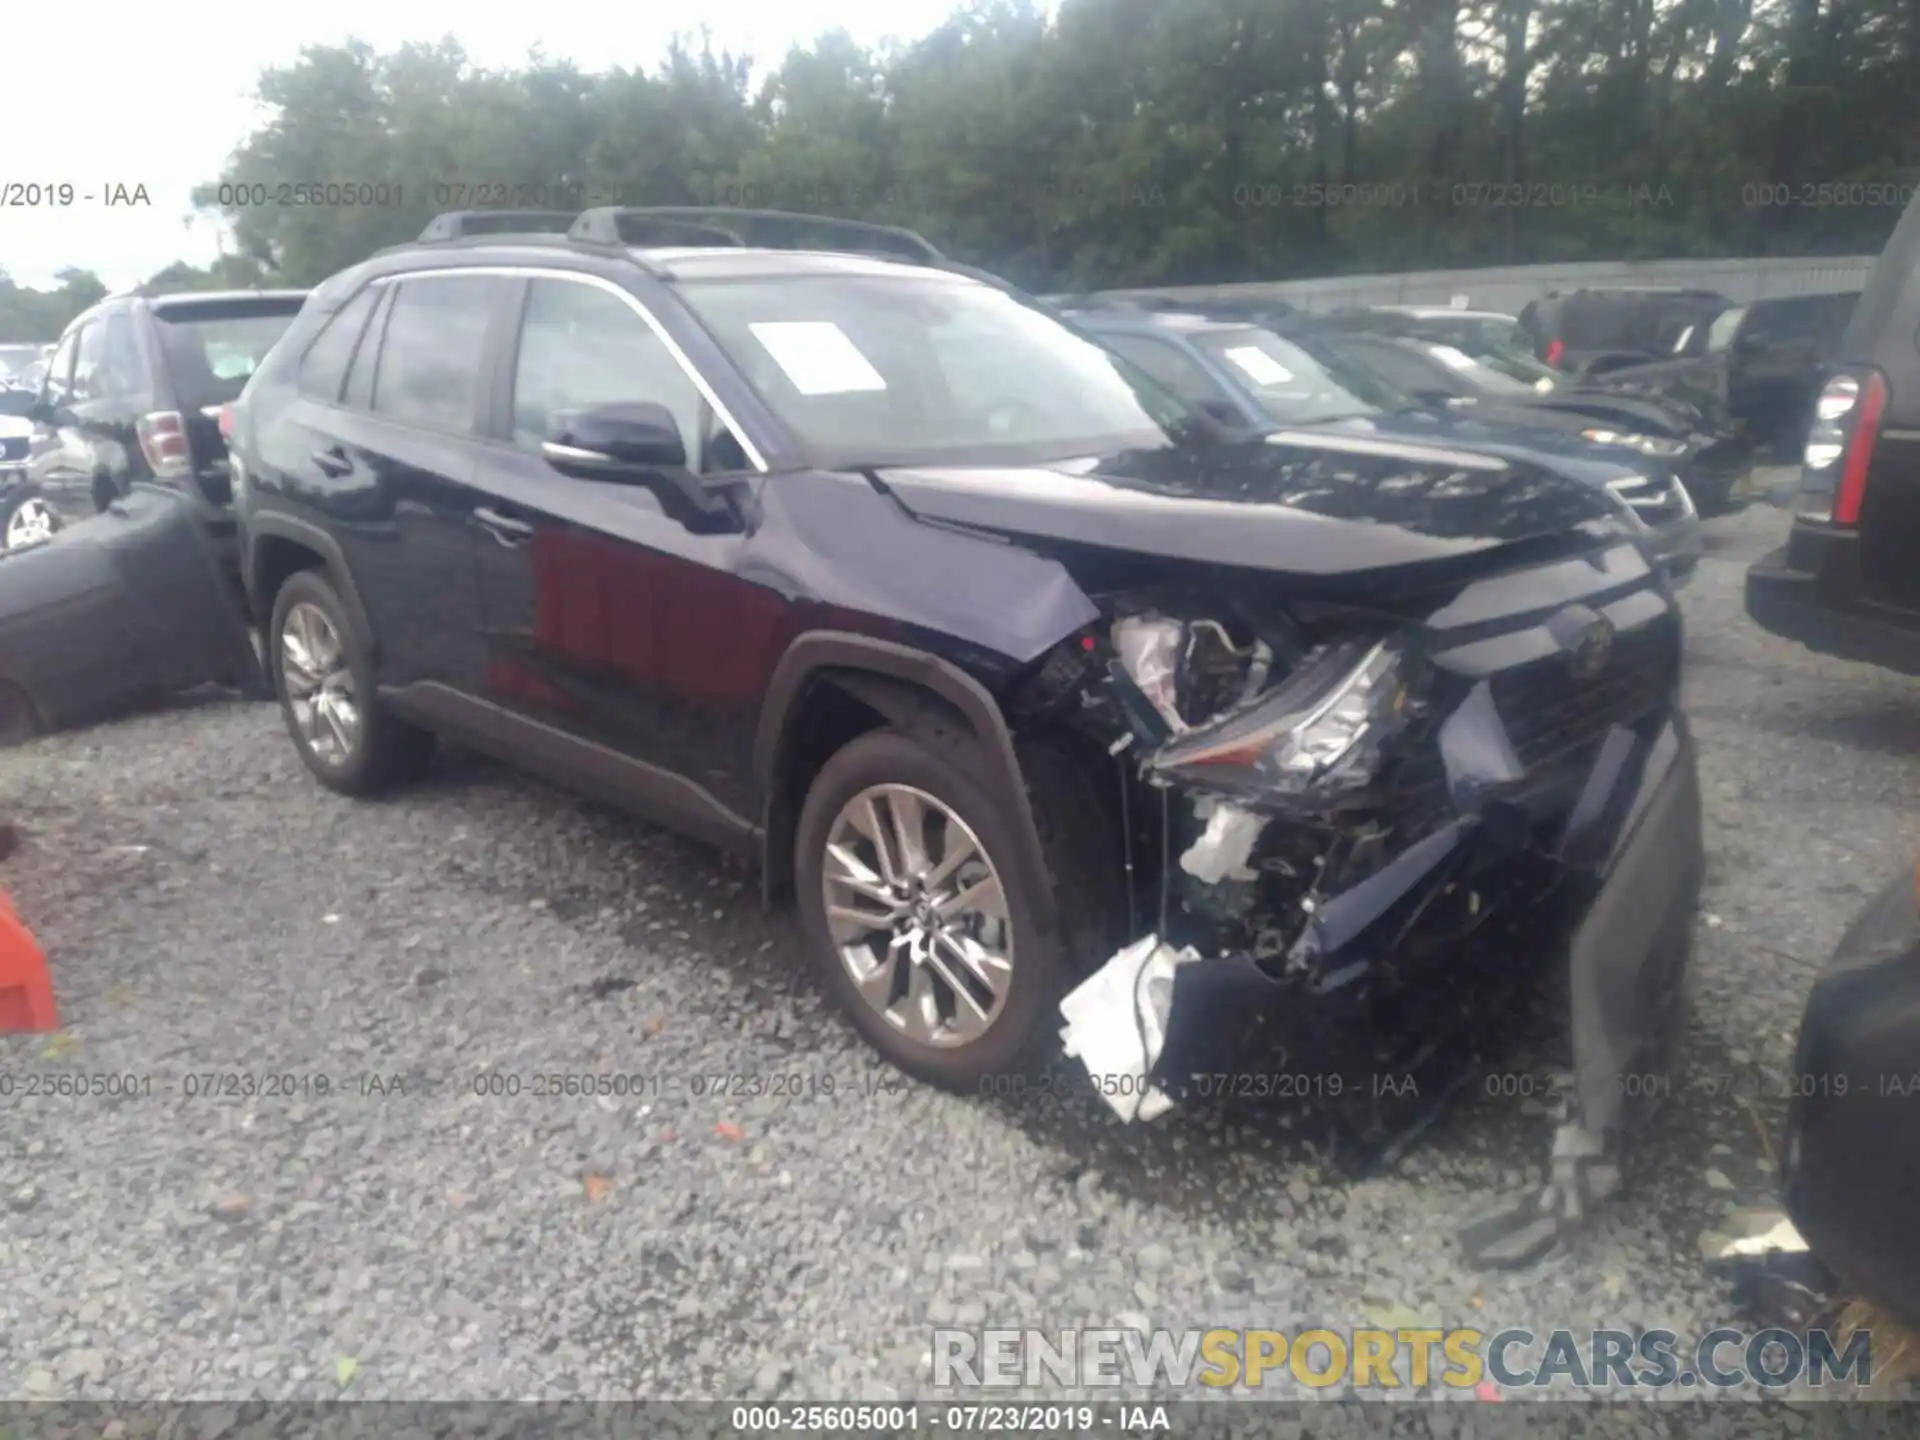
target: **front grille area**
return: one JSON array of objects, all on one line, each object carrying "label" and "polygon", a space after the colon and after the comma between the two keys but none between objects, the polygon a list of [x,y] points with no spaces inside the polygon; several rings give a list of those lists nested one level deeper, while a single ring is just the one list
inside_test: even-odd
[{"label": "front grille area", "polygon": [[1671,477],[1642,476],[1635,479],[1611,482],[1609,488],[1630,506],[1637,517],[1647,525],[1657,527],[1678,519],[1684,514],[1685,506],[1678,483]]},{"label": "front grille area", "polygon": [[1530,771],[1599,740],[1613,725],[1635,723],[1662,705],[1671,694],[1679,676],[1680,637],[1677,621],[1669,615],[1648,625],[1617,633],[1607,665],[1589,681],[1575,680],[1563,656],[1551,656],[1495,675],[1490,679],[1494,701],[1521,762]]}]

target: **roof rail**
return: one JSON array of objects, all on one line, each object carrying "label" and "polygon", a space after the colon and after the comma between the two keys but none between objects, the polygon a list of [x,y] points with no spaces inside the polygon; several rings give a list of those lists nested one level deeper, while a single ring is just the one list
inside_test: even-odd
[{"label": "roof rail", "polygon": [[475,210],[444,213],[434,216],[414,243],[430,243],[486,235],[531,234],[567,234],[575,221],[577,212],[534,210]]},{"label": "roof rail", "polygon": [[694,244],[712,244],[721,238],[737,247],[758,246],[785,249],[825,248],[935,264],[946,259],[939,250],[918,233],[901,227],[795,212],[719,207],[677,206],[673,207],[603,207],[583,211],[568,233],[576,240],[627,245],[655,245],[688,242],[653,238],[674,231],[695,236]]}]

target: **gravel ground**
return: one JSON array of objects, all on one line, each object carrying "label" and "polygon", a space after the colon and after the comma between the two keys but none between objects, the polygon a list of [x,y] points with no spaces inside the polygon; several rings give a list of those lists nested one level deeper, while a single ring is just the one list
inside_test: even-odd
[{"label": "gravel ground", "polygon": [[[1543,1157],[1537,1103],[1470,1092],[1392,1173],[1351,1182],[1301,1140],[1204,1116],[1128,1129],[1084,1096],[1016,1103],[946,1096],[901,1080],[869,1055],[803,980],[791,916],[761,913],[754,877],[707,851],[463,755],[447,755],[420,789],[378,805],[334,798],[305,776],[272,708],[216,701],[44,741],[0,756],[0,807],[26,834],[4,880],[53,959],[65,1032],[0,1040],[15,1089],[0,1115],[0,1396],[159,1398],[909,1397],[930,1392],[926,1355],[933,1326],[1308,1325],[1657,1326],[1695,1335],[1739,1317],[1697,1258],[1697,1237],[1735,1201],[1769,1194],[1762,1125],[1733,1101],[1690,1090],[1656,1123],[1637,1196],[1544,1265],[1511,1276],[1470,1272],[1447,1238],[1488,1194],[1521,1184]],[[1689,594],[1690,699],[1703,749],[1711,856],[1692,1054],[1702,1073],[1782,1074],[1813,971],[1871,887],[1913,858],[1920,697],[1911,681],[1811,655],[1759,633],[1740,607],[1743,566],[1785,533],[1784,512],[1765,505],[1710,524],[1711,550]],[[26,1098],[28,1075],[132,1076],[136,1096]],[[798,1097],[697,1097],[695,1076],[797,1076]],[[536,1097],[537,1075],[632,1075],[639,1094]],[[288,1095],[190,1096],[217,1075],[288,1078]]]}]

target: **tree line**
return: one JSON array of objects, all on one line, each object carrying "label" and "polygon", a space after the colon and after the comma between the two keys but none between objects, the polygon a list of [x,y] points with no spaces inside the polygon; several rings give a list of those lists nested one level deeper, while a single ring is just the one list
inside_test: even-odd
[{"label": "tree line", "polygon": [[[836,31],[793,51],[757,86],[750,58],[686,37],[651,68],[588,73],[537,54],[513,70],[476,67],[453,40],[382,53],[361,42],[312,49],[259,79],[270,115],[194,198],[231,227],[231,251],[210,267],[169,266],[149,283],[168,288],[310,283],[382,246],[411,238],[439,210],[498,207],[571,209],[594,203],[744,205],[826,212],[911,225],[951,253],[1041,291],[1594,259],[1857,253],[1879,249],[1920,176],[1920,0],[1065,0],[1051,17],[1023,0],[975,0],[923,39],[869,48]],[[0,288],[0,331],[8,331],[22,292]]]}]

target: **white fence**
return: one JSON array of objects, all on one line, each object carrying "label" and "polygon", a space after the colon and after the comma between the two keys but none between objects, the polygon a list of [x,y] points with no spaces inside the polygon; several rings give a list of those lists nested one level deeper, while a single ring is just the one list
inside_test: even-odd
[{"label": "white fence", "polygon": [[1278,298],[1307,311],[1322,311],[1352,305],[1461,303],[1467,308],[1513,313],[1547,292],[1589,285],[1683,286],[1715,290],[1738,302],[1792,295],[1862,290],[1878,256],[1689,261],[1610,262],[1333,277],[1294,281],[1105,292],[1114,295],[1152,295],[1194,299]]}]

